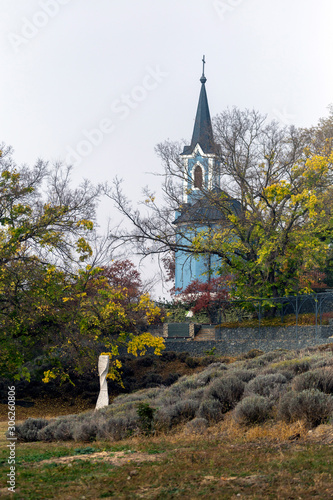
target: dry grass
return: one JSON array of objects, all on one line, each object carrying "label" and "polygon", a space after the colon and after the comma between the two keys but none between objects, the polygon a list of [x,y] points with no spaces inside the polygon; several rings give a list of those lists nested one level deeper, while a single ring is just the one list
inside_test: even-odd
[{"label": "dry grass", "polygon": [[238,424],[230,414],[227,414],[224,420],[206,430],[206,436],[218,438],[223,438],[227,441],[235,443],[269,443],[283,443],[297,436],[297,439],[307,439],[309,435],[309,429],[302,420],[293,423],[277,422],[270,421],[260,425],[247,426]]},{"label": "dry grass", "polygon": [[[332,426],[325,426],[309,432],[301,421],[290,424],[268,422],[260,426],[245,427],[237,424],[228,413],[223,421],[209,428],[200,435],[187,435],[183,427],[179,426],[170,434],[160,434],[149,437],[136,436],[116,443],[101,441],[91,443],[22,443],[17,446],[17,498],[24,500],[54,499],[58,500],[113,498],[123,500],[143,498],[161,500],[169,498],[180,499],[235,499],[241,497],[256,499],[316,498],[325,499],[332,498],[331,488],[333,472],[331,446],[327,441],[328,434],[333,435]],[[6,498],[5,480],[7,451],[3,440],[1,444],[2,472],[0,483],[0,495]],[[5,432],[6,424],[2,423],[0,427],[1,433]]]},{"label": "dry grass", "polygon": [[[16,405],[16,420],[25,420],[30,417],[33,418],[51,418],[56,415],[57,416],[72,414],[76,414],[93,408],[95,406],[79,397],[76,397],[73,401],[71,405],[64,403],[61,398],[53,398],[43,397],[32,401],[33,406],[27,407]],[[7,422],[8,404],[0,404],[0,422]]]}]

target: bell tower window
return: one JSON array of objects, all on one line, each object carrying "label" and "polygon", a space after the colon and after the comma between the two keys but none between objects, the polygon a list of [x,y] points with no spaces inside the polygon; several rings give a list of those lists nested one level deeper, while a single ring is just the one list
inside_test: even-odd
[{"label": "bell tower window", "polygon": [[202,189],[203,181],[203,177],[202,168],[198,165],[197,165],[194,170],[194,188],[201,189]]}]

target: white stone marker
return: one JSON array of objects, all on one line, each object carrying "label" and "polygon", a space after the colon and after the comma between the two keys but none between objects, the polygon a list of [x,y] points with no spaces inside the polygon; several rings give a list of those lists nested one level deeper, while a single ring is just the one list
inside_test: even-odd
[{"label": "white stone marker", "polygon": [[106,377],[108,373],[109,365],[109,355],[100,355],[98,362],[98,369],[100,380],[100,391],[96,405],[96,410],[104,407],[109,405],[108,388]]}]

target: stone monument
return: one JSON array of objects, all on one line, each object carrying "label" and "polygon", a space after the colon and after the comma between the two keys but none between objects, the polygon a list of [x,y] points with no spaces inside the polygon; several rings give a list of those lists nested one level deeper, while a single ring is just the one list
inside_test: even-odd
[{"label": "stone monument", "polygon": [[96,405],[96,410],[104,407],[109,405],[108,388],[106,377],[108,373],[109,367],[109,355],[100,355],[98,362],[98,369],[100,380],[100,391]]}]

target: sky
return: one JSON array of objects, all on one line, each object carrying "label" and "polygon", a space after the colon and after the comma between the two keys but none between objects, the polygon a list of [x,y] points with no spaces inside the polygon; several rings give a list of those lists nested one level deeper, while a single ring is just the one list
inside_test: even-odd
[{"label": "sky", "polygon": [[[293,124],[304,127],[315,125],[321,117],[329,115],[327,108],[333,101],[333,0],[14,0],[0,0],[0,58],[1,62],[0,95],[0,142],[13,146],[17,163],[33,164],[39,158],[73,164],[73,184],[77,185],[85,178],[98,182],[112,181],[115,175],[124,180],[124,188],[129,198],[136,202],[140,199],[142,187],[147,185],[158,191],[159,179],[149,173],[163,171],[160,162],[154,152],[155,145],[166,140],[190,140],[199,96],[203,53],[206,58],[207,95],[212,116],[229,107],[256,109],[285,125]],[[110,201],[104,199],[98,212],[98,222],[103,232],[109,217],[115,224],[120,218]]]}]

